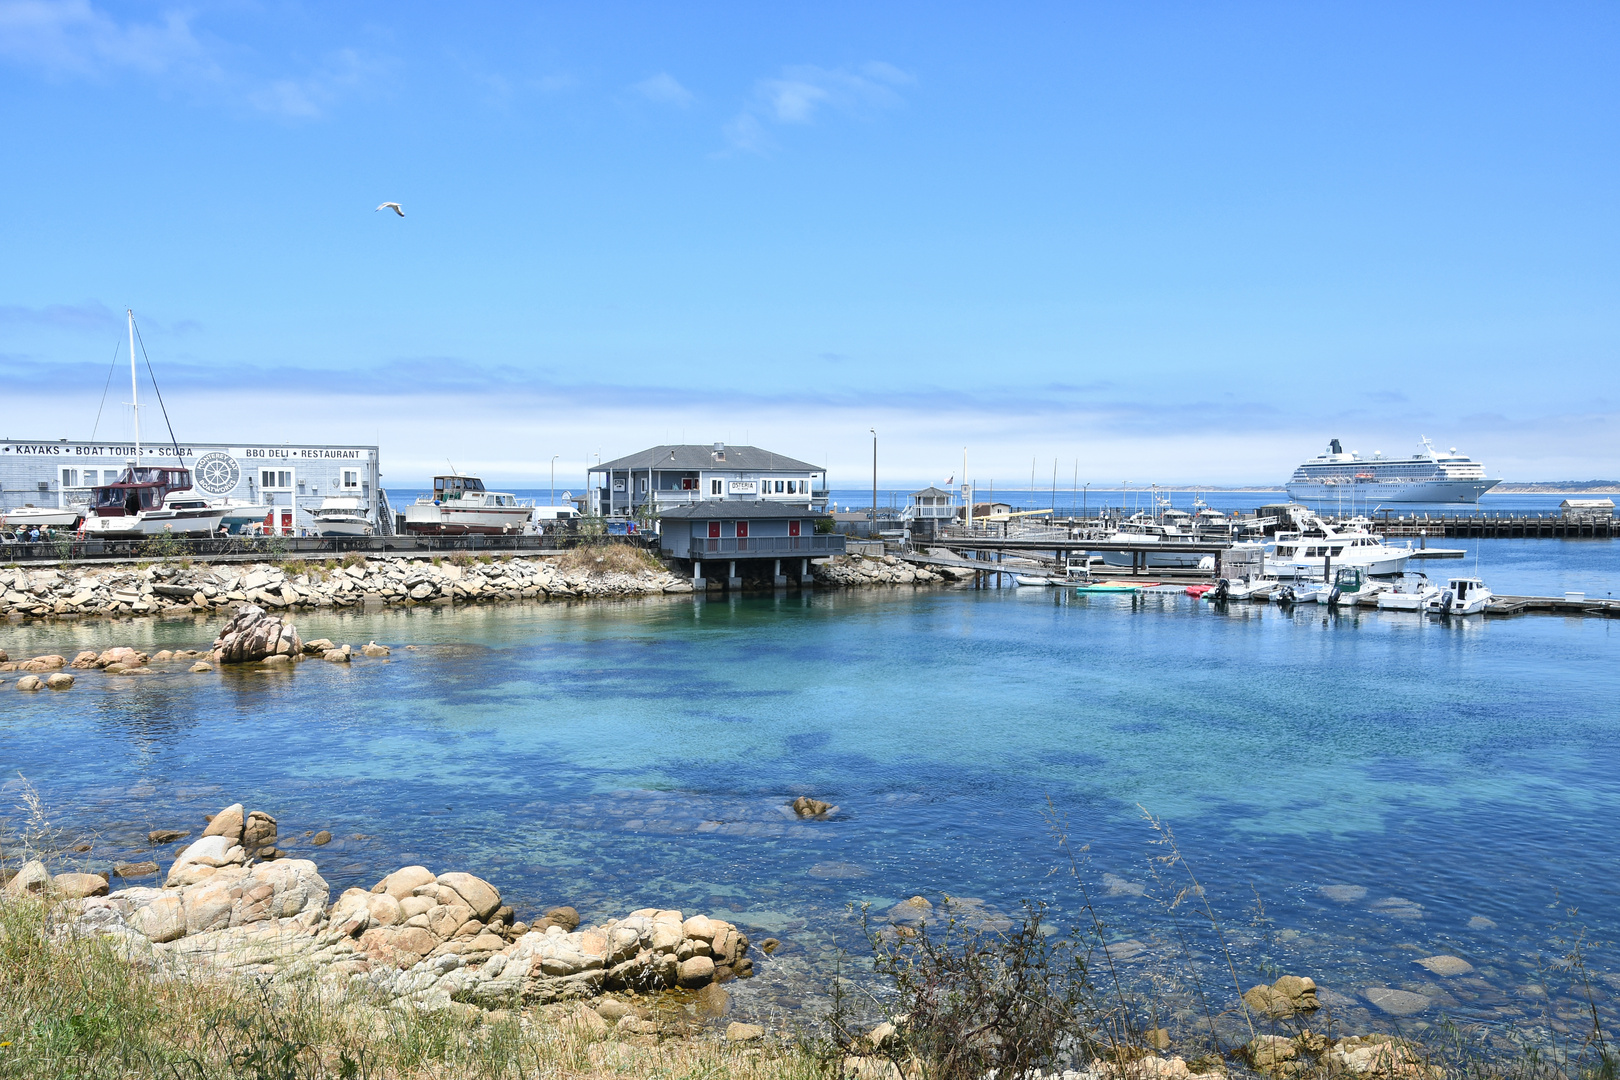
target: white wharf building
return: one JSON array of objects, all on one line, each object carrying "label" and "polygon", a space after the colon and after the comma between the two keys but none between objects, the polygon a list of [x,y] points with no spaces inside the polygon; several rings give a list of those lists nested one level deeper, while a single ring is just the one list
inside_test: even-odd
[{"label": "white wharf building", "polygon": [[[190,470],[195,492],[211,500],[229,499],[239,503],[292,508],[294,528],[301,530],[312,526],[311,513],[328,497],[355,497],[379,533],[392,532],[386,497],[380,486],[379,447],[318,444],[263,445],[190,443],[180,444],[142,442],[138,463],[146,467],[181,465]],[[95,486],[114,483],[137,454],[133,442],[37,441],[0,439],[0,513],[25,507],[86,507]]]}]

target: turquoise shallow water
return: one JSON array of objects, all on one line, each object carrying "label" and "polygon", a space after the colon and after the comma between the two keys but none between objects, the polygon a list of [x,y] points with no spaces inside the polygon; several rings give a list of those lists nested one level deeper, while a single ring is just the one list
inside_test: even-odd
[{"label": "turquoise shallow water", "polygon": [[[1618,627],[1609,621],[1538,618],[1440,623],[1394,613],[1336,614],[1235,605],[1224,613],[1180,595],[1125,598],[1027,590],[818,594],[304,616],[303,636],[395,645],[392,659],[345,667],[309,662],[288,673],[161,674],[138,679],[86,674],[70,694],[0,695],[0,763],[34,783],[66,824],[100,831],[92,861],[135,850],[149,827],[186,827],[230,800],[272,811],[288,835],[328,827],[342,839],[316,856],[335,888],[367,884],[404,861],[475,870],[523,907],[568,902],[601,916],[648,904],[723,913],[790,945],[751,990],[760,1009],[805,993],[841,947],[857,947],[847,905],[870,901],[879,912],[910,894],[971,896],[1005,912],[1037,897],[1074,916],[1080,903],[1048,830],[1047,802],[1065,815],[1113,937],[1141,939],[1163,960],[1169,939],[1144,808],[1171,824],[1237,949],[1245,986],[1276,969],[1312,974],[1359,1010],[1365,986],[1417,986],[1444,1008],[1492,1022],[1534,1019],[1548,1004],[1526,988],[1572,924],[1602,943],[1620,934]],[[212,627],[187,621],[7,628],[2,643],[14,656],[111,644],[203,646]],[[1477,986],[1434,980],[1411,960],[1443,951],[1471,959]],[[832,821],[798,823],[783,806],[801,792],[839,804]],[[1350,884],[1368,891],[1351,902],[1330,899],[1319,887]],[[1604,974],[1617,967],[1601,943],[1591,961]]]}]

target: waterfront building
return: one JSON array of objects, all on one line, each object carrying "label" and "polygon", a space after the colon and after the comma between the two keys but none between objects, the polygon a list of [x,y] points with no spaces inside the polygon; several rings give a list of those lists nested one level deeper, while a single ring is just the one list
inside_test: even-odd
[{"label": "waterfront building", "polygon": [[827,518],[804,504],[716,499],[674,506],[661,512],[658,523],[660,547],[666,555],[692,561],[694,588],[705,587],[704,561],[725,565],[727,586],[738,587],[743,582],[737,564],[770,560],[773,584],[787,585],[786,569],[806,585],[811,581],[809,560],[841,554],[845,551],[845,536],[835,533],[816,533],[816,522]]},{"label": "waterfront building", "polygon": [[903,514],[904,527],[916,533],[932,536],[944,525],[955,521],[959,511],[955,504],[953,493],[931,485],[923,490],[912,492],[908,497],[908,502]]},{"label": "waterfront building", "polygon": [[813,509],[824,509],[827,499],[824,468],[751,446],[731,446],[718,442],[711,445],[664,445],[596,465],[588,470],[589,513],[606,518],[633,518],[643,514],[662,515],[669,509],[707,501],[756,502]]},{"label": "waterfront building", "polygon": [[393,532],[385,494],[381,487],[379,448],[373,445],[291,444],[276,445],[142,443],[138,459],[134,443],[79,440],[36,441],[0,439],[0,512],[26,507],[87,507],[93,487],[114,483],[133,460],[146,467],[180,466],[190,470],[194,491],[212,501],[228,499],[237,504],[287,508],[294,532],[314,526],[312,514],[327,497],[353,497],[379,533]]}]

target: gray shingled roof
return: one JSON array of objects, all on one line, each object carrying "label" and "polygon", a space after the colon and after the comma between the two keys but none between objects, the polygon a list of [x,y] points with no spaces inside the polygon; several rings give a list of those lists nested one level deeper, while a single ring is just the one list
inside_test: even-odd
[{"label": "gray shingled roof", "polygon": [[943,490],[933,486],[917,491],[911,493],[912,497],[932,496],[935,497],[943,496],[948,497],[954,497],[952,491]]},{"label": "gray shingled roof", "polygon": [[813,512],[803,505],[782,504],[771,502],[748,502],[725,500],[710,500],[699,503],[683,504],[659,512],[659,517],[671,519],[730,520],[789,519],[809,519],[829,516],[824,513]]},{"label": "gray shingled roof", "polygon": [[694,471],[719,468],[729,470],[799,472],[823,472],[824,468],[751,446],[725,445],[723,461],[716,461],[711,445],[662,445],[594,466],[592,470],[659,469]]}]

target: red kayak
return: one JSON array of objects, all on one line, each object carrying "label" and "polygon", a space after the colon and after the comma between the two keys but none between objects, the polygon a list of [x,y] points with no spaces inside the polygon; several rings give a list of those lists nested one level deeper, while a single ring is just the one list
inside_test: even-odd
[{"label": "red kayak", "polygon": [[1188,586],[1185,590],[1186,594],[1198,598],[1202,598],[1205,593],[1215,588],[1214,584],[1197,584]]}]

